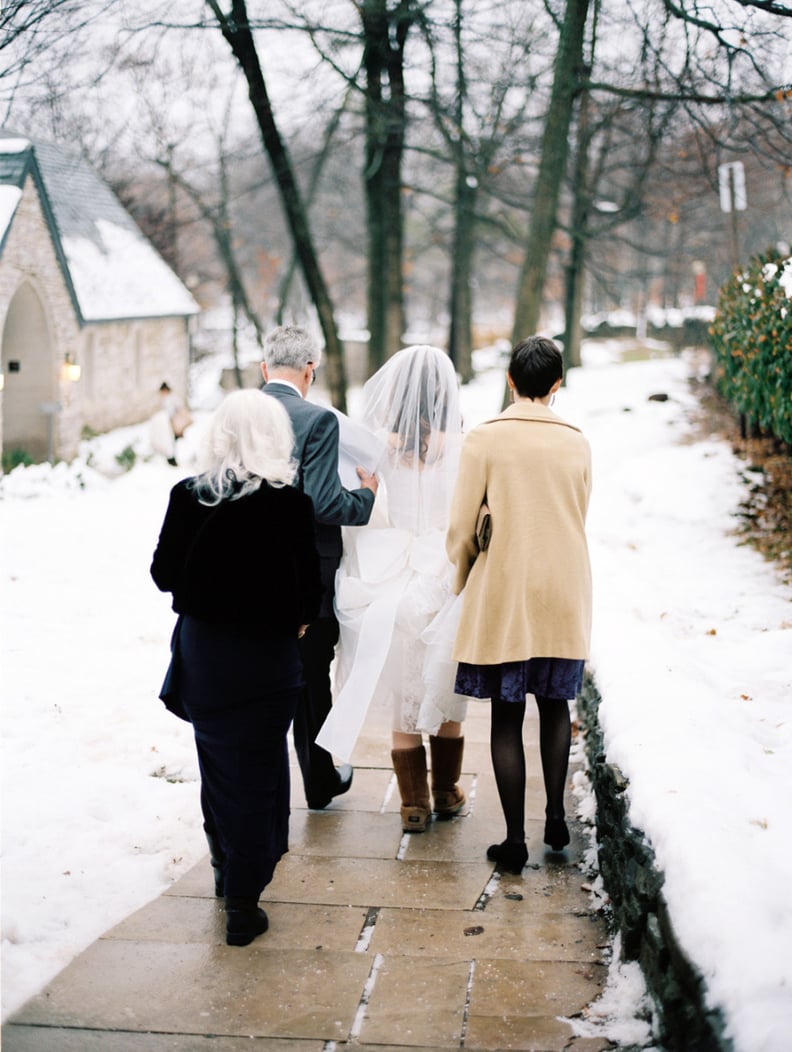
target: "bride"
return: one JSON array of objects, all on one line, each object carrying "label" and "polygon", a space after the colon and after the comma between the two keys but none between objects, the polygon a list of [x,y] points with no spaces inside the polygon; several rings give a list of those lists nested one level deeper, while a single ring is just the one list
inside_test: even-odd
[{"label": "bride", "polygon": [[[401,797],[401,818],[404,831],[423,832],[433,811],[439,819],[456,815],[467,801],[457,782],[460,777],[464,742],[461,732],[467,701],[453,691],[455,668],[450,655],[460,602],[452,595],[452,569],[445,551],[445,539],[462,438],[462,427],[458,383],[452,363],[443,350],[421,344],[398,351],[364,386],[364,422],[384,444],[385,452],[377,471],[381,484],[368,527],[344,530],[344,555],[336,578],[336,606],[340,629],[334,706],[316,741],[326,749],[348,760],[372,698],[392,708],[392,759]],[[424,733],[429,735],[432,787],[430,801]]]}]

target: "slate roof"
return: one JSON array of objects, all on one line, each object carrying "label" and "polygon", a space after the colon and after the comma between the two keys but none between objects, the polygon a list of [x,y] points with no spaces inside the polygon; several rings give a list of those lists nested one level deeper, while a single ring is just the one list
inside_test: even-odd
[{"label": "slate roof", "polygon": [[59,260],[79,319],[83,322],[170,316],[189,316],[201,309],[183,284],[147,240],[106,183],[79,155],[58,145],[20,138],[0,131],[0,257],[28,171],[33,175]]}]

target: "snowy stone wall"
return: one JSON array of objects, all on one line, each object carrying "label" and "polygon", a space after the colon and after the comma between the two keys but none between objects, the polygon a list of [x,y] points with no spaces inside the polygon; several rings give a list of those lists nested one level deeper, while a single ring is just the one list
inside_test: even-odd
[{"label": "snowy stone wall", "polygon": [[631,825],[629,818],[629,783],[618,768],[608,762],[604,740],[598,717],[600,696],[593,678],[587,675],[577,706],[585,737],[589,774],[597,802],[597,831],[599,868],[612,906],[614,927],[620,932],[624,959],[638,961],[656,1005],[662,1028],[663,1047],[672,1052],[733,1052],[733,1045],[724,1035],[724,1019],[707,1007],[704,981],[679,945],[662,892],[664,877],[656,866],[653,852],[643,833]]},{"label": "snowy stone wall", "polygon": [[64,277],[56,256],[49,230],[32,176],[28,175],[3,251],[0,269],[0,317],[4,320],[11,300],[24,279],[30,280],[43,300],[52,330],[52,340],[64,349],[75,349],[78,331],[76,318]]},{"label": "snowy stone wall", "polygon": [[[0,337],[2,341],[5,388],[2,398],[6,425],[12,428],[11,441],[37,458],[46,454],[46,425],[41,406],[58,406],[52,421],[55,457],[67,460],[76,454],[84,427],[99,432],[144,421],[159,408],[158,386],[165,380],[183,401],[187,401],[190,342],[187,317],[161,317],[80,324],[35,183],[29,174],[0,258]],[[64,377],[62,368],[67,358],[81,367],[80,379],[73,383]],[[8,360],[15,362],[16,372],[8,373]],[[9,399],[16,399],[12,418]]]},{"label": "snowy stone wall", "polygon": [[[55,448],[70,444],[69,436],[79,429],[79,405],[62,387],[59,367],[67,353],[75,353],[79,337],[79,328],[64,276],[56,256],[52,240],[33,179],[29,174],[0,259],[0,331],[3,341],[3,363],[5,375],[4,416],[9,424],[9,398],[17,397],[24,403],[18,408],[21,413],[41,414],[40,405],[56,404],[62,407],[55,419]],[[26,346],[25,315],[9,319],[9,310],[20,290],[27,299],[23,313],[30,315],[30,302],[36,302],[44,321],[36,327],[36,335],[45,334],[47,347],[26,348],[25,361],[16,350]],[[17,376],[8,372],[8,358],[19,363],[19,391],[15,392]],[[17,324],[15,348],[8,352],[9,341],[14,334],[9,329],[9,320]],[[45,423],[37,421],[30,434],[41,433]],[[35,380],[24,373],[36,369]],[[43,451],[35,447],[32,451],[37,456]]]},{"label": "snowy stone wall", "polygon": [[99,433],[145,420],[160,408],[159,386],[165,380],[183,402],[187,402],[189,358],[188,321],[183,318],[157,318],[144,320],[106,322],[84,326],[77,360],[83,368],[79,384],[84,425]]}]

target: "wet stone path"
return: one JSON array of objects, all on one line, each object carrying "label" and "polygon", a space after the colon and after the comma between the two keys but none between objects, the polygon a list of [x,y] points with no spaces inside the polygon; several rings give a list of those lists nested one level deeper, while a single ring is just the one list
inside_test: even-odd
[{"label": "wet stone path", "polygon": [[503,821],[488,753],[488,706],[474,702],[464,726],[466,741],[462,783],[469,800],[464,813],[451,821],[432,823],[425,834],[402,834],[391,767],[387,717],[370,715],[353,757],[356,773],[351,791],[322,812],[306,811],[298,771],[294,768],[290,848],[261,900],[270,918],[270,930],[245,948],[225,946],[223,904],[214,898],[211,868],[206,858],[167,891],[101,937],[7,1022],[2,1032],[2,1052],[340,1052],[345,1049],[416,1050],[464,1049],[599,1052],[612,1046],[601,1038],[576,1038],[568,1021],[599,996],[605,982],[608,937],[602,918],[592,913],[578,861],[586,844],[580,829],[571,821],[572,842],[565,852],[553,855],[542,843],[544,802],[534,718],[525,721],[529,776],[527,803],[529,862],[521,875],[499,874],[486,859],[486,845],[503,838]]}]

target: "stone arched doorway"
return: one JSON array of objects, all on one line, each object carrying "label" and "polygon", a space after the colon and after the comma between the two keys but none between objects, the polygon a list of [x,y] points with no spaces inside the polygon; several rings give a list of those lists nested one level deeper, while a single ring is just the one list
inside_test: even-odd
[{"label": "stone arched doorway", "polygon": [[2,334],[2,369],[4,376],[3,409],[3,446],[4,458],[23,452],[35,461],[45,460],[51,452],[51,426],[54,422],[55,390],[54,358],[50,330],[40,297],[30,282],[23,282],[14,295],[9,306]]}]

